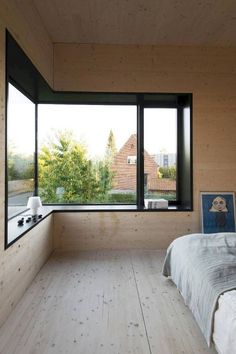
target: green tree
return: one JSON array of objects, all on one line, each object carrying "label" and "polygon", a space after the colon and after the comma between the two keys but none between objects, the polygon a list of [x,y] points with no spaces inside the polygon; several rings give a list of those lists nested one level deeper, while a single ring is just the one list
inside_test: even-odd
[{"label": "green tree", "polygon": [[30,179],[34,178],[34,159],[33,155],[30,155],[20,154],[16,152],[16,148],[12,145],[8,145],[8,155],[7,159],[8,171],[8,179],[9,181],[18,180]]},{"label": "green tree", "polygon": [[112,173],[111,167],[107,162],[106,160],[99,160],[96,165],[96,169],[99,182],[99,187],[101,194],[101,196],[104,196],[103,200],[107,199],[107,192],[112,189],[113,175],[113,171]]},{"label": "green tree", "polygon": [[172,167],[160,167],[159,170],[160,175],[161,173],[162,178],[169,178],[175,180],[176,180],[176,167],[174,166],[170,166]]},{"label": "green tree", "polygon": [[113,182],[114,172],[112,169],[112,165],[114,160],[114,158],[117,152],[114,134],[112,130],[110,130],[107,142],[104,161],[101,161],[99,167],[99,172],[102,184],[102,187],[108,190],[111,190],[113,186]]},{"label": "green tree", "polygon": [[115,138],[114,134],[112,130],[110,130],[106,147],[105,158],[106,162],[110,165],[113,163],[114,157],[116,155],[117,151],[116,147]]},{"label": "green tree", "polygon": [[104,192],[101,188],[99,178],[96,169],[91,160],[87,158],[86,148],[75,140],[71,132],[65,131],[67,132],[58,132],[56,135],[56,141],[44,145],[41,150],[39,156],[39,181],[40,195],[45,202],[72,202],[83,203],[96,201],[102,199]]}]

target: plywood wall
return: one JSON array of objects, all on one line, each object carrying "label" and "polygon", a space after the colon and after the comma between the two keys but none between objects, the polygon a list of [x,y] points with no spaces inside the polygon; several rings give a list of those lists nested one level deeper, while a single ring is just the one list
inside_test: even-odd
[{"label": "plywood wall", "polygon": [[54,213],[54,222],[54,246],[59,249],[68,250],[115,249],[163,249],[179,234],[180,230],[185,233],[195,232],[198,221],[193,219],[197,216],[192,213],[171,213],[161,212],[157,213],[151,212],[85,212],[79,213]]},{"label": "plywood wall", "polygon": [[0,327],[11,311],[18,302],[36,275],[48,258],[52,251],[53,245],[52,237],[53,231],[52,229],[53,225],[53,216],[51,215],[42,222],[4,252],[1,249],[0,270]]},{"label": "plywood wall", "polygon": [[236,50],[228,48],[166,47],[145,46],[79,45],[56,44],[54,48],[55,63],[54,72],[54,88],[60,90],[80,91],[155,92],[193,92],[193,149],[194,211],[190,213],[125,213],[67,214],[58,214],[55,218],[55,230],[56,248],[119,248],[134,247],[157,248],[167,247],[172,239],[185,233],[200,231],[199,195],[200,191],[236,191]]},{"label": "plywood wall", "polygon": [[[5,35],[5,28],[7,28],[34,64],[50,85],[53,85],[53,46],[47,32],[44,27],[36,10],[31,1],[23,0],[1,0],[0,13],[0,20],[1,42]],[[4,53],[4,46],[3,48],[2,56]]]},{"label": "plywood wall", "polygon": [[0,13],[0,326],[11,310],[19,300],[23,293],[44,263],[52,251],[52,218],[47,219],[39,225],[39,227],[30,232],[4,252],[4,227],[5,217],[4,213],[5,193],[5,92],[5,28],[8,28],[24,50],[41,72],[49,83],[52,83],[53,72],[52,68],[53,60],[53,47],[44,29],[30,3],[28,1],[28,13],[22,13],[18,5],[20,1],[8,0],[1,0]]}]

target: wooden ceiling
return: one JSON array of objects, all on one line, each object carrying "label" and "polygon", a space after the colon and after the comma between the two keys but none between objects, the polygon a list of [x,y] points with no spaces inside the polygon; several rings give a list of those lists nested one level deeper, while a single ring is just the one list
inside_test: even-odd
[{"label": "wooden ceiling", "polygon": [[[83,43],[106,44],[129,44],[152,45],[193,45],[216,46],[236,46],[236,0],[230,0],[41,0],[32,0],[35,7],[53,43]],[[19,6],[26,7],[28,0],[17,0]]]}]

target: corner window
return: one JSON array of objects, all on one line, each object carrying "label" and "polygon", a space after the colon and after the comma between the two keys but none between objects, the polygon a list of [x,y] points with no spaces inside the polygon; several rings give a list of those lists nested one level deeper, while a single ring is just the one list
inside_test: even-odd
[{"label": "corner window", "polygon": [[38,177],[39,193],[44,203],[81,204],[136,204],[137,183],[136,168],[129,172],[127,170],[127,157],[131,152],[136,154],[137,118],[137,106],[117,105],[55,105],[39,104],[38,109]]},{"label": "corner window", "polygon": [[[95,104],[100,94],[95,94],[90,104],[38,104],[38,193],[45,204],[105,204],[109,205],[120,204],[134,204],[142,209],[144,205],[144,200],[151,199],[166,199],[170,205],[183,206],[188,208],[191,204],[191,168],[189,154],[191,149],[190,142],[190,112],[186,108],[190,103],[188,95],[148,94],[139,101],[140,94],[134,96],[137,103],[132,105],[116,104]],[[107,101],[110,94],[103,94]],[[123,94],[116,95],[122,100]]]},{"label": "corner window", "polygon": [[7,192],[8,218],[11,218],[25,210],[29,196],[33,196],[35,189],[35,104],[20,91],[9,82],[8,87],[7,122]]},{"label": "corner window", "polygon": [[[84,210],[89,205],[93,205],[92,210],[146,210],[145,205],[156,205],[156,199],[162,198],[168,200],[170,208],[165,210],[192,210],[192,93],[135,93],[57,92],[53,91],[11,35],[6,31],[6,90],[7,94],[6,145],[6,221],[25,210],[29,196],[40,195],[44,204],[82,205]],[[8,237],[10,220],[5,226],[5,244],[7,248],[20,235]]]}]

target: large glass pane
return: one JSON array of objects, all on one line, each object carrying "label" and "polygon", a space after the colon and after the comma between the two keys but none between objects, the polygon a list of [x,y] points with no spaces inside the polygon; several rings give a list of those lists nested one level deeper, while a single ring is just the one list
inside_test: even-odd
[{"label": "large glass pane", "polygon": [[9,84],[8,89],[7,123],[7,155],[8,181],[8,219],[26,209],[28,197],[33,195],[34,191],[34,164],[35,142],[35,104],[31,101],[11,84]]},{"label": "large glass pane", "polygon": [[136,157],[137,153],[136,128],[137,111],[136,106],[94,105],[56,105],[40,104],[38,114],[39,170],[39,194],[45,203],[67,203],[90,204],[136,203]]},{"label": "large glass pane", "polygon": [[145,199],[158,199],[163,198],[169,200],[176,200],[176,169],[177,147],[177,110],[175,109],[146,108],[144,112],[144,183]]}]

